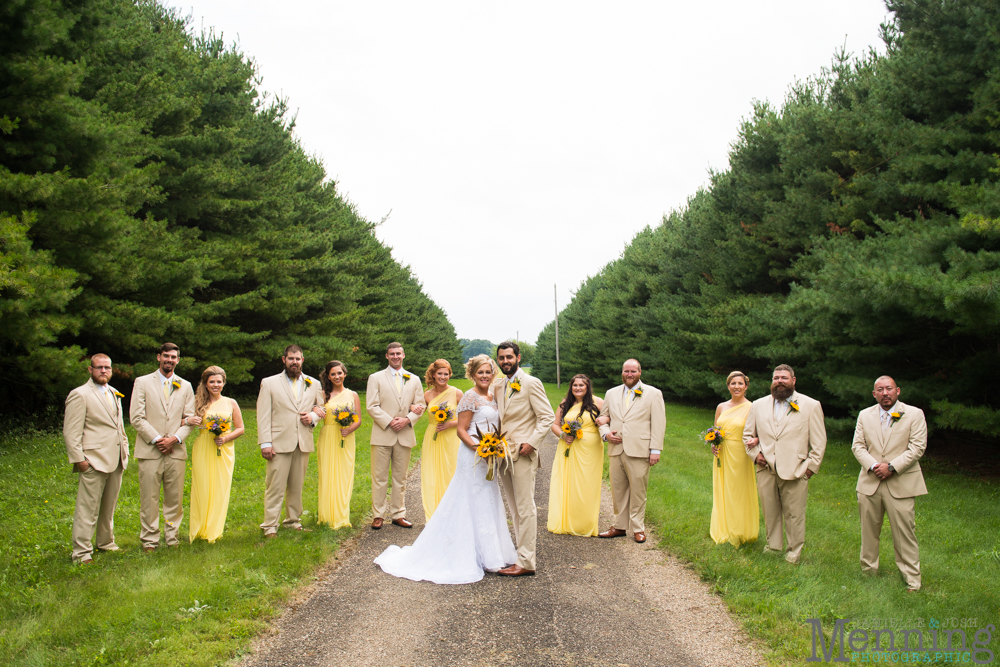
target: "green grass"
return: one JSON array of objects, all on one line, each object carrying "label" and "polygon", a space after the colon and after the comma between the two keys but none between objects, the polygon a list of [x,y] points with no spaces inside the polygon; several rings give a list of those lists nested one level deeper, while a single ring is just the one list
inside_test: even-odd
[{"label": "green grass", "polygon": [[862,576],[859,563],[860,527],[855,489],[859,467],[846,440],[831,440],[820,472],[810,483],[803,564],[795,568],[779,556],[763,553],[764,529],[762,515],[759,540],[736,549],[727,544],[716,546],[708,535],[712,501],[712,462],[709,448],[699,444],[696,435],[713,421],[712,411],[668,404],[666,434],[662,462],[651,472],[647,516],[657,529],[658,547],[689,561],[704,579],[712,583],[747,632],[764,643],[767,660],[776,665],[801,665],[811,654],[810,618],[820,618],[828,635],[835,618],[870,619],[975,619],[975,628],[1000,621],[1000,489],[996,483],[973,478],[930,457],[920,461],[930,494],[915,501],[923,590],[916,594],[908,594],[895,566],[888,521],[882,530],[879,577]]},{"label": "green grass", "polygon": [[[370,420],[357,433],[357,450],[351,518],[355,528],[334,530],[314,525],[317,500],[316,456],[311,456],[304,492],[304,524],[314,532],[279,531],[278,539],[263,541],[258,524],[262,521],[265,465],[256,442],[255,412],[243,409],[247,432],[236,444],[236,464],[225,535],[212,546],[202,541],[145,554],[140,550],[138,482],[134,464],[125,472],[115,519],[115,539],[124,552],[95,555],[94,564],[83,568],[70,563],[71,528],[78,478],[71,472],[60,433],[26,432],[0,435],[0,515],[4,516],[0,540],[0,664],[21,666],[66,665],[217,665],[246,650],[251,639],[263,631],[295,588],[313,580],[315,571],[336,553],[339,544],[363,526],[370,511]],[[418,444],[426,427],[426,418],[417,423]],[[188,529],[186,515],[180,533],[185,541]],[[420,454],[419,443],[411,459],[415,464]],[[185,492],[185,515],[191,494]]]}]

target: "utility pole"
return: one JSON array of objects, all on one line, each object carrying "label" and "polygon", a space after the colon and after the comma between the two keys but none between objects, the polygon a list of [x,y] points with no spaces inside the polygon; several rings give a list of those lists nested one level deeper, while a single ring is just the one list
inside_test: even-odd
[{"label": "utility pole", "polygon": [[555,341],[556,363],[557,389],[561,388],[560,371],[559,344],[558,312],[557,295],[557,287],[554,283],[554,296],[555,318]]}]

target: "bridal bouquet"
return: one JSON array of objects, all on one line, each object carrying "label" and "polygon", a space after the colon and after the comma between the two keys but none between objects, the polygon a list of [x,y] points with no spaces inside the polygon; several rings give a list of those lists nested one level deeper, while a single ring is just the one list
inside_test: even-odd
[{"label": "bridal bouquet", "polygon": [[[701,433],[702,440],[711,446],[721,446],[726,432],[714,426],[707,429]],[[717,467],[721,467],[721,462],[720,455],[716,454]]]},{"label": "bridal bouquet", "polygon": [[[232,418],[218,415],[206,415],[204,422],[204,428],[212,433],[217,438],[232,430]],[[221,448],[217,444],[217,456],[221,456]]]},{"label": "bridal bouquet", "polygon": [[505,434],[500,432],[499,424],[494,430],[482,433],[477,423],[476,429],[479,440],[476,453],[479,457],[486,460],[487,469],[486,480],[491,482],[499,470],[500,461],[506,459],[507,453],[507,444],[505,438]]},{"label": "bridal bouquet", "polygon": [[[563,433],[570,436],[575,439],[581,438],[583,434],[581,421],[575,420],[567,422],[565,420],[561,428]],[[571,443],[567,440],[567,447],[564,455],[568,458],[570,451],[570,447]]]},{"label": "bridal bouquet", "polygon": [[[430,415],[437,424],[441,424],[454,419],[455,415],[454,411],[446,402],[441,404],[430,407]],[[435,429],[432,440],[436,441],[438,433]]]},{"label": "bridal bouquet", "polygon": [[[334,420],[343,428],[357,422],[361,419],[352,408],[348,406],[341,406],[334,409]],[[341,440],[340,447],[343,448],[346,440],[342,437]]]}]

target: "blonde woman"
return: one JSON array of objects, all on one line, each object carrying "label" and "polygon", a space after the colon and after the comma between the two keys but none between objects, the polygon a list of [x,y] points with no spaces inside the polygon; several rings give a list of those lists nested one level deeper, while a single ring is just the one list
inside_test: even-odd
[{"label": "blonde woman", "polygon": [[731,395],[731,399],[718,405],[716,410],[715,425],[726,433],[721,446],[713,447],[713,452],[719,459],[718,464],[713,458],[713,504],[710,526],[710,535],[717,544],[728,542],[736,547],[745,542],[756,541],[759,531],[759,502],[753,461],[747,456],[743,441],[744,426],[752,404],[745,396],[749,381],[746,375],[739,371],[733,371],[727,378],[727,387]]},{"label": "blonde woman", "polygon": [[[356,447],[355,432],[361,425],[361,410],[359,395],[343,385],[347,375],[347,368],[341,361],[329,361],[320,376],[325,395],[325,416],[323,426],[316,446],[318,470],[318,522],[328,524],[331,528],[350,527],[350,503],[353,492]],[[342,426],[337,419],[350,409],[358,418],[346,426]]]},{"label": "blonde woman", "polygon": [[223,534],[229,503],[235,459],[234,441],[244,433],[244,426],[241,412],[236,400],[222,396],[222,391],[226,383],[226,372],[219,366],[209,366],[203,372],[195,394],[195,416],[183,420],[187,424],[200,426],[199,434],[192,447],[192,475],[189,520],[189,537],[191,541],[201,538],[213,543]]},{"label": "blonde woman", "polygon": [[[425,432],[421,452],[421,491],[426,520],[430,519],[445,493],[455,473],[460,442],[457,432],[457,407],[463,395],[462,391],[448,384],[452,376],[452,370],[449,361],[439,358],[429,366],[425,374],[425,385],[429,388],[423,393],[427,407],[426,413],[430,422]],[[435,417],[439,414],[446,419],[442,421]],[[451,418],[446,417],[447,411],[451,411]]]}]

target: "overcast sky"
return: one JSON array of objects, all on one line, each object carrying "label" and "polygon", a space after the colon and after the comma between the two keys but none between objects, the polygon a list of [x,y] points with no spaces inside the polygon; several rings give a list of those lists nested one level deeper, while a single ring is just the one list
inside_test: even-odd
[{"label": "overcast sky", "polygon": [[531,342],[553,317],[553,286],[558,284],[558,303],[563,308],[580,282],[617,257],[640,229],[658,224],[664,214],[683,205],[707,181],[709,169],[726,170],[729,146],[756,98],[780,105],[792,82],[817,74],[843,44],[856,55],[881,45],[878,25],[888,19],[882,0],[845,0],[836,3],[797,0],[690,2],[607,2],[456,3],[222,0],[166,1],[191,15],[193,29],[213,28],[258,63],[263,89],[286,98],[297,115],[296,134],[306,151],[322,160],[331,179],[365,218],[376,222],[388,216],[377,232],[399,261],[410,266],[428,293],[446,312],[460,337],[499,340],[516,335]]}]

